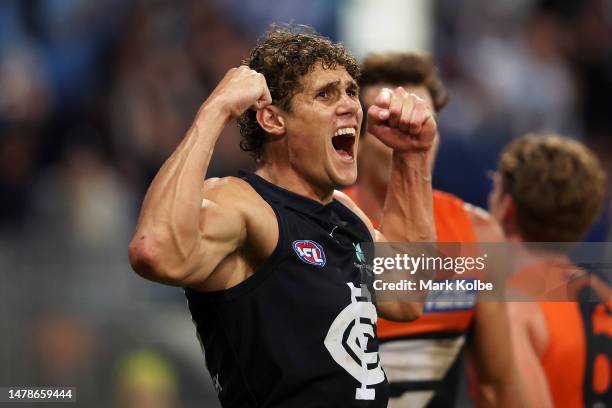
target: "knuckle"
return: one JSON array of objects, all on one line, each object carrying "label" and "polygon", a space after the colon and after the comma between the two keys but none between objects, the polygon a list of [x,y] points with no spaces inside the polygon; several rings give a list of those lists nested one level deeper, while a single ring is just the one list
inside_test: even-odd
[{"label": "knuckle", "polygon": [[412,123],[409,117],[406,116],[402,116],[399,121],[400,124],[408,126],[412,125]]},{"label": "knuckle", "polygon": [[415,102],[416,103],[422,104],[425,101],[417,95],[413,93],[410,93],[409,95]]},{"label": "knuckle", "polygon": [[400,108],[396,106],[393,106],[389,108],[389,111],[392,116],[400,116],[401,112],[401,110]]}]

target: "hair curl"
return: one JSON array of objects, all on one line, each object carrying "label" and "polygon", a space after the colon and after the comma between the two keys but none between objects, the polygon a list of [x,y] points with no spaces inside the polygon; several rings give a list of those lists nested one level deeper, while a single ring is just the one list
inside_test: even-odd
[{"label": "hair curl", "polygon": [[425,53],[413,52],[387,52],[385,53],[371,53],[366,56],[361,65],[361,75],[359,79],[359,85],[363,88],[374,85],[383,84],[389,84],[395,86],[403,86],[407,84],[415,86],[424,86],[427,90],[432,98],[434,110],[438,112],[445,107],[448,102],[448,94],[442,82],[439,77],[437,69],[431,57]]},{"label": "hair curl", "polygon": [[[293,96],[301,91],[302,87],[301,81],[302,77],[313,69],[316,63],[320,62],[325,69],[333,69],[337,66],[343,66],[354,79],[359,78],[359,67],[355,58],[340,44],[333,44],[331,40],[316,33],[315,29],[305,26],[280,26],[272,25],[267,33],[260,39],[248,58],[243,60],[243,64],[264,75],[272,98],[272,103],[287,112],[291,112],[291,101]],[[261,162],[267,137],[265,132],[259,125],[256,118],[256,112],[248,109],[237,121],[242,137],[240,145],[242,150],[250,152],[257,162]]]},{"label": "hair curl", "polygon": [[593,152],[580,142],[549,133],[530,133],[510,143],[503,151],[499,161],[498,170],[501,175],[502,191],[509,194],[516,205],[518,227],[527,240],[539,242],[573,242],[580,241],[598,216],[603,206],[606,192],[606,177],[599,161]]}]

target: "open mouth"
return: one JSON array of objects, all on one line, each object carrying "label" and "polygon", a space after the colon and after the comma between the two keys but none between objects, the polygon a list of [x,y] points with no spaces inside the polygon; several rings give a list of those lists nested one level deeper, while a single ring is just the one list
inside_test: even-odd
[{"label": "open mouth", "polygon": [[354,156],[355,130],[354,128],[344,128],[337,130],[332,139],[332,144],[336,152],[340,157],[341,159],[351,161],[349,160],[353,160]]}]

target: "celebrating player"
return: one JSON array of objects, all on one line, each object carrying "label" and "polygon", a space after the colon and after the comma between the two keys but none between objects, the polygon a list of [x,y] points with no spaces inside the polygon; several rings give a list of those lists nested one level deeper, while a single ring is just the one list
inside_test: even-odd
[{"label": "celebrating player", "polygon": [[[388,384],[379,363],[375,326],[378,313],[392,320],[413,320],[419,316],[423,303],[373,302],[371,286],[363,278],[358,243],[386,239],[394,241],[435,241],[431,200],[430,150],[436,133],[436,121],[424,100],[402,91],[381,91],[368,111],[370,132],[393,150],[390,184],[380,234],[349,198],[334,189],[355,183],[357,175],[357,152],[363,112],[359,103],[358,64],[344,48],[311,32],[274,28],[258,43],[242,67],[231,69],[203,104],[185,138],[158,172],[145,197],[136,233],[130,245],[130,260],[135,271],[145,278],[185,288],[189,305],[205,354],[206,362],[223,406],[298,407],[387,407]],[[238,117],[245,149],[252,152],[258,164],[256,173],[201,182],[222,129]]]}]

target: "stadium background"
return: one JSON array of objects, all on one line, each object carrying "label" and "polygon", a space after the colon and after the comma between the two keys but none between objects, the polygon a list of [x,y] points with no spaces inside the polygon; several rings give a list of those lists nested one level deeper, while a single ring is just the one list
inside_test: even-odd
[{"label": "stadium background", "polygon": [[[309,24],[325,35],[344,42],[360,57],[367,51],[418,48],[433,51],[452,99],[440,117],[442,144],[433,184],[484,207],[490,186],[485,171],[494,168],[500,147],[526,130],[553,130],[579,138],[595,149],[609,171],[612,164],[612,5],[609,0],[435,0],[332,0],[141,0],[1,0],[0,15],[0,385],[68,385],[78,387],[78,407],[116,407],[121,399],[132,401],[126,407],[175,407],[218,406],[181,290],[145,282],[130,271],[126,250],[146,187],[160,165],[178,143],[202,101],[229,67],[236,66],[271,21]],[[239,134],[233,127],[226,130],[217,145],[209,176],[233,175],[239,167],[251,167],[250,157],[238,150]],[[588,239],[603,242],[610,239],[610,204]]]}]

